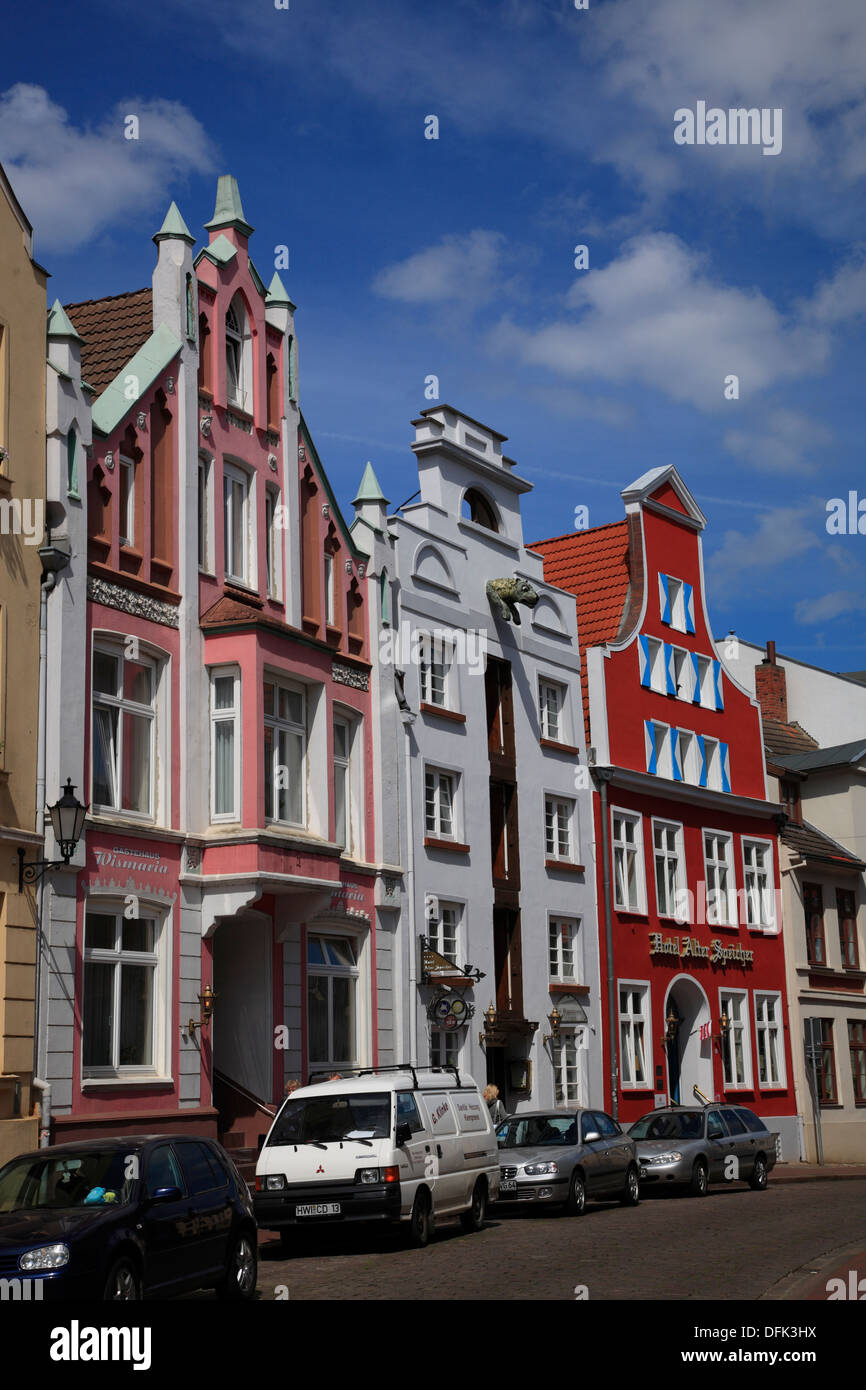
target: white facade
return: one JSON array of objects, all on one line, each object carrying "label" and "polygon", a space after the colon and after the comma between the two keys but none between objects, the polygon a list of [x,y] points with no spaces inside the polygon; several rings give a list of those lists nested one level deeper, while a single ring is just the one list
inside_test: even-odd
[{"label": "white facade", "polygon": [[[799,723],[823,748],[860,738],[866,730],[866,685],[845,675],[840,675],[777,653],[775,662],[785,670],[789,719]],[[747,642],[738,637],[735,649],[730,638],[722,637],[716,641],[717,653],[736,680],[753,695],[756,689],[755,667],[760,665],[766,654],[764,647]]]}]

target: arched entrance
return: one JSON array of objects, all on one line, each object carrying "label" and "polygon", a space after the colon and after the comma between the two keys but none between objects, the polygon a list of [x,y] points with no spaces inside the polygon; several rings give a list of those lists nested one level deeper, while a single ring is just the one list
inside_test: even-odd
[{"label": "arched entrance", "polygon": [[[668,1078],[668,1091],[671,1101],[685,1106],[701,1102],[694,1093],[695,1086],[711,1101],[714,1097],[712,1046],[710,1031],[711,1015],[708,1001],[702,986],[692,976],[680,975],[671,982],[665,997],[664,1011]],[[702,1030],[707,1036],[701,1038]]]}]

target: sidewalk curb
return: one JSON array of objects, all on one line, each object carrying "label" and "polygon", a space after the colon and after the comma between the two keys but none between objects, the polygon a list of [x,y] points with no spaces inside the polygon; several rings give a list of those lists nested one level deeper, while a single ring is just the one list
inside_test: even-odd
[{"label": "sidewalk curb", "polygon": [[862,1236],[859,1240],[848,1245],[836,1247],[824,1252],[785,1275],[761,1295],[757,1301],[823,1301],[810,1298],[809,1290],[814,1294],[831,1271],[837,1270],[841,1261],[860,1260],[860,1267],[866,1269],[866,1255]]}]

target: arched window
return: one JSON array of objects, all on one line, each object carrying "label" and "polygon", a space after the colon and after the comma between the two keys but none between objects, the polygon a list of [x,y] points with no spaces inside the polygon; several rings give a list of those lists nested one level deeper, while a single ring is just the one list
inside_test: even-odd
[{"label": "arched window", "polygon": [[491,505],[483,494],[477,489],[469,488],[464,495],[462,507],[462,513],[463,517],[494,532],[498,532],[499,528],[496,516]]},{"label": "arched window", "polygon": [[267,405],[267,420],[269,428],[275,431],[279,430],[280,411],[279,406],[279,385],[277,364],[273,353],[268,353],[266,361]]},{"label": "arched window", "polygon": [[226,391],[227,403],[246,411],[251,409],[251,344],[248,320],[240,297],[236,296],[229,307],[226,317],[225,329],[226,335],[226,364],[227,382]]}]

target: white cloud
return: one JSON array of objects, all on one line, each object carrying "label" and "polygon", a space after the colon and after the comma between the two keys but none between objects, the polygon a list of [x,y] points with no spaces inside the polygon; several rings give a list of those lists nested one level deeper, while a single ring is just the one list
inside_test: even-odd
[{"label": "white cloud", "polygon": [[862,612],[866,609],[866,595],[845,589],[828,593],[816,599],[803,599],[796,603],[794,613],[797,622],[806,625],[827,621],[846,614]]},{"label": "white cloud", "polygon": [[[43,87],[19,82],[0,95],[0,157],[19,200],[34,228],[37,250],[72,251],[113,223],[129,220],[130,214],[145,211],[164,213],[172,183],[192,172],[208,172],[214,169],[214,148],[202,125],[181,103],[160,99],[138,100],[132,98],[115,106],[95,128],[76,127]],[[124,119],[131,114],[139,119],[139,139],[124,138]]]},{"label": "white cloud", "polygon": [[576,279],[566,299],[574,317],[562,317],[534,331],[519,329],[507,319],[490,335],[490,346],[521,354],[526,362],[581,381],[631,382],[654,388],[675,401],[690,403],[704,410],[737,408],[723,396],[726,376],[738,375],[741,399],[747,399],[784,379],[797,377],[822,367],[830,351],[827,333],[785,318],[759,290],[744,290],[714,281],[702,257],[671,234],[657,233],[631,239],[616,260]]},{"label": "white cloud", "polygon": [[424,249],[380,271],[374,280],[373,289],[383,297],[413,304],[431,304],[449,301],[478,302],[490,297],[495,292],[503,266],[504,234],[476,228],[466,236],[454,235],[446,236],[437,244]]},{"label": "white cloud", "polygon": [[837,325],[866,315],[866,261],[844,263],[831,278],[822,282],[817,288],[811,300],[803,305],[804,314],[821,325]]},{"label": "white cloud", "polygon": [[808,474],[816,470],[817,464],[810,455],[829,447],[833,439],[832,430],[798,411],[776,407],[767,413],[758,428],[751,430],[739,429],[726,431],[722,445],[731,454],[755,468],[772,472]]},{"label": "white cloud", "polygon": [[762,571],[768,591],[776,591],[783,580],[785,569],[793,560],[801,561],[824,548],[823,543],[806,523],[814,520],[814,512],[804,507],[779,507],[769,511],[759,518],[756,528],[750,532],[731,530],[725,531],[721,544],[708,559],[707,570],[713,585],[719,592],[756,591]]}]

